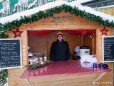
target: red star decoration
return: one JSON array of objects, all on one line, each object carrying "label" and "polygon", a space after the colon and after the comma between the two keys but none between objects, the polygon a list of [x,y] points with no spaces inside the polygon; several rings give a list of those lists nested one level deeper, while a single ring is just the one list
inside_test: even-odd
[{"label": "red star decoration", "polygon": [[100,30],[102,33],[102,35],[107,35],[107,31],[108,31],[105,27],[101,30]]},{"label": "red star decoration", "polygon": [[19,37],[21,37],[21,33],[24,31],[19,31],[18,27],[15,31],[11,31],[14,33],[14,38]]}]

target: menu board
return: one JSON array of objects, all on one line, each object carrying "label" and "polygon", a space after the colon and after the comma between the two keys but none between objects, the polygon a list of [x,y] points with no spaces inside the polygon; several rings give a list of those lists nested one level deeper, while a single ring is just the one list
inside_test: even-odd
[{"label": "menu board", "polygon": [[10,39],[6,38],[8,39],[0,39],[0,69],[4,69],[15,68],[23,66],[22,65],[22,61],[21,56],[22,58],[21,53],[21,49],[20,42],[21,44],[20,39],[13,39],[15,38]]},{"label": "menu board", "polygon": [[114,62],[114,36],[106,36],[102,37],[102,42],[103,54],[103,58],[104,62]]}]

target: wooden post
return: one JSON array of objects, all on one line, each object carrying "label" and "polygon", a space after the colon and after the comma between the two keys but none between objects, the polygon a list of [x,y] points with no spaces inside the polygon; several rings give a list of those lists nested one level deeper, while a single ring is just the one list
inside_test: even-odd
[{"label": "wooden post", "polygon": [[81,37],[80,42],[81,40],[81,45],[83,45],[83,37],[84,35],[82,33]]},{"label": "wooden post", "polygon": [[92,54],[95,54],[95,40],[94,35],[91,36],[92,42]]}]

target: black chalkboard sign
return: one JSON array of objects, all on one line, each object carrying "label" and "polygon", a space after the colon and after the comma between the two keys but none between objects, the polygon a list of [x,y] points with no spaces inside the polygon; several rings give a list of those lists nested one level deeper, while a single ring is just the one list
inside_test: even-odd
[{"label": "black chalkboard sign", "polygon": [[21,67],[22,65],[21,52],[20,39],[16,39],[12,38],[14,39],[0,39],[0,69],[6,69],[18,67]]},{"label": "black chalkboard sign", "polygon": [[103,50],[103,58],[104,62],[114,62],[114,36],[106,36],[102,37],[102,45],[103,47],[102,46]]}]

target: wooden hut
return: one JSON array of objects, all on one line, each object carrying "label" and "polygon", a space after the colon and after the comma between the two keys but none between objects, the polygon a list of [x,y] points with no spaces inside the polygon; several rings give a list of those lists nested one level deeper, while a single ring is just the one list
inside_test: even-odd
[{"label": "wooden hut", "polygon": [[[59,31],[63,32],[64,36],[64,39],[69,43],[71,55],[72,54],[74,53],[74,48],[79,45],[86,45],[90,47],[91,53],[92,54],[96,54],[98,62],[102,62],[102,35],[112,36],[114,27],[113,22],[112,23],[110,22],[111,18],[112,17],[95,11],[92,9],[85,7],[82,6],[74,2],[69,4],[61,1],[61,3],[57,2],[53,2],[37,8],[32,9],[28,12],[26,13],[26,17],[22,17],[20,20],[12,21],[13,22],[9,25],[16,28],[11,29],[13,30],[11,31],[7,31],[7,35],[11,38],[17,37],[16,38],[21,37],[22,43],[22,60],[23,66],[27,65],[28,63],[28,46],[30,46],[30,52],[38,52],[42,53],[50,59],[49,56],[50,47],[52,42],[56,40],[56,33]],[[87,74],[83,74],[79,76],[68,75],[70,76],[68,76],[52,77],[44,79],[44,78],[33,79],[32,82],[39,83],[34,86],[77,86],[75,85],[84,86],[92,86],[92,79],[94,79],[99,75],[97,74],[91,74],[85,75]],[[21,75],[25,69],[15,68],[17,69],[8,69],[8,82],[9,86],[28,86],[26,82],[20,78]],[[97,84],[99,86],[107,86],[112,86],[113,84],[112,76],[112,72],[106,74]],[[30,11],[32,12],[36,10],[38,12],[34,14],[29,14]],[[103,19],[103,15],[108,16],[108,17]],[[112,68],[112,64],[110,63],[109,62],[110,68]],[[15,35],[12,31],[16,31]],[[105,30],[105,33],[102,32],[102,30]],[[47,7],[50,6],[47,10],[46,6]],[[18,28],[16,27],[14,26],[19,26]],[[91,10],[86,10],[86,9],[90,9]],[[50,5],[54,4],[53,5],[53,6]],[[105,20],[110,20],[108,21]],[[103,82],[108,82],[106,83]]]}]

